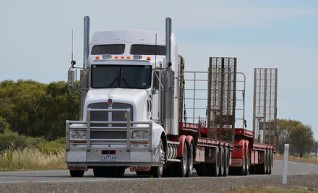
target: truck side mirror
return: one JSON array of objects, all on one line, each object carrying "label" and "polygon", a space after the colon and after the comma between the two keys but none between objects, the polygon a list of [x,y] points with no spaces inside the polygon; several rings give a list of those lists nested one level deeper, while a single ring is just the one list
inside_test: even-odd
[{"label": "truck side mirror", "polygon": [[68,86],[73,89],[75,88],[76,76],[76,68],[72,67],[70,69],[69,67],[68,74]]}]

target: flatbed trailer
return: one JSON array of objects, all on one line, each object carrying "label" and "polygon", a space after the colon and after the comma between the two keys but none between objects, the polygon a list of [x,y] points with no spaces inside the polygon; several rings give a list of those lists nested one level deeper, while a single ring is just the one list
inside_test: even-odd
[{"label": "flatbed trailer", "polygon": [[183,108],[179,112],[179,135],[192,136],[193,142],[193,166],[196,170],[199,176],[227,176],[229,172],[230,159],[233,148],[235,121],[235,96],[236,92],[234,92],[236,83],[236,58],[230,57],[210,57],[208,71],[186,71],[181,73],[184,78],[183,92],[181,94],[182,103],[178,106]]},{"label": "flatbed trailer", "polygon": [[246,175],[249,173],[258,174],[271,174],[274,159],[275,149],[276,114],[277,112],[277,69],[269,68],[256,68],[254,71],[254,92],[253,115],[253,131],[247,130],[243,125],[243,128],[236,128],[235,132],[234,149],[231,156],[231,160],[230,169],[231,173]]}]

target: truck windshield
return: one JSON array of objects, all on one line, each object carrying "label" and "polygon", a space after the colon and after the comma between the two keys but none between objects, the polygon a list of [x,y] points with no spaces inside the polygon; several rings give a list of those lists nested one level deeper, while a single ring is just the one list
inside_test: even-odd
[{"label": "truck windshield", "polygon": [[145,89],[150,88],[151,84],[152,67],[149,65],[97,65],[92,65],[91,72],[91,88],[126,88]]}]

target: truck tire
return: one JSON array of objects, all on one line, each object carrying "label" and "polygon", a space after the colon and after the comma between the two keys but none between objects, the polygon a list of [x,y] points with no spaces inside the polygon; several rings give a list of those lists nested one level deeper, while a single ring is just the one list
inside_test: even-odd
[{"label": "truck tire", "polygon": [[267,152],[266,150],[262,153],[264,153],[264,159],[263,163],[258,165],[257,168],[257,173],[260,174],[266,174],[267,172]]},{"label": "truck tire", "polygon": [[248,159],[248,155],[245,153],[247,152],[246,149],[248,147],[245,146],[244,152],[245,158],[244,156],[245,162],[245,170],[243,175],[248,175],[249,174],[250,166],[250,160]]},{"label": "truck tire", "polygon": [[224,171],[223,176],[227,176],[229,172],[229,150],[226,146],[224,149]]},{"label": "truck tire", "polygon": [[162,138],[160,141],[159,147],[160,145],[160,149],[159,153],[160,153],[159,157],[160,157],[158,162],[158,166],[154,166],[151,168],[151,172],[154,178],[155,177],[162,177],[165,163],[165,154],[164,147],[162,142]]},{"label": "truck tire", "polygon": [[220,163],[219,154],[219,148],[217,147],[215,147],[215,155],[214,153],[215,158],[215,162],[211,164],[208,165],[211,165],[211,169],[210,173],[211,171],[211,176],[219,176],[219,167]]},{"label": "truck tire", "polygon": [[221,147],[219,149],[219,164],[220,162],[219,167],[219,176],[223,176],[224,174],[224,168],[225,164],[223,163],[225,163],[224,159],[225,161],[224,157],[225,153],[224,155],[224,149],[225,148]]},{"label": "truck tire", "polygon": [[246,148],[244,145],[243,149],[243,153],[242,164],[240,171],[241,176],[242,175],[246,175],[246,161],[247,163],[246,156]]},{"label": "truck tire", "polygon": [[83,177],[84,173],[84,171],[72,170],[68,171],[70,172],[71,177]]},{"label": "truck tire", "polygon": [[267,165],[266,174],[270,174],[271,172],[271,167],[270,154],[271,154],[269,149],[268,151],[267,149]]},{"label": "truck tire", "polygon": [[176,168],[178,177],[185,177],[187,172],[188,166],[188,159],[189,161],[188,154],[188,144],[186,141],[184,144],[183,152],[183,156],[180,160],[180,162],[176,164],[177,166]]},{"label": "truck tire", "polygon": [[269,157],[269,153],[267,149],[266,152],[265,157],[266,155],[264,164],[265,166],[265,174],[268,174],[268,167],[269,169],[268,165],[269,165],[268,161]]},{"label": "truck tire", "polygon": [[273,158],[273,154],[272,150],[269,150],[269,155],[268,170],[268,174],[271,174],[272,172],[272,168]]},{"label": "truck tire", "polygon": [[188,164],[187,168],[186,177],[190,177],[193,169],[194,158],[193,153],[194,150],[193,143],[190,143],[189,147],[188,156]]},{"label": "truck tire", "polygon": [[245,164],[246,161],[244,156],[242,159],[242,166],[241,166],[239,174],[241,175],[245,175],[245,166],[246,162]]}]

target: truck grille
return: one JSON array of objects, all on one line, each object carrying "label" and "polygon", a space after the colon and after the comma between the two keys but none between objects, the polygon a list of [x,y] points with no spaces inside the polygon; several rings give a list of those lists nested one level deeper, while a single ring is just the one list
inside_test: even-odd
[{"label": "truck grille", "polygon": [[[90,120],[92,121],[127,121],[127,119],[125,116],[125,112],[112,112],[112,119],[110,120],[108,118],[109,113],[107,112],[93,112],[95,111],[91,112],[91,116]],[[131,104],[119,103],[113,103],[112,108],[115,109],[130,109],[130,121],[133,121],[133,108]],[[88,105],[88,108],[97,109],[108,109],[108,104],[106,103],[94,103]]]},{"label": "truck grille", "polygon": [[[127,119],[125,115],[125,112],[113,112],[95,111],[91,111],[90,118],[91,122],[92,121],[122,121],[126,123],[114,123],[110,124],[100,123],[91,123],[91,127],[105,127],[99,131],[96,129],[93,131],[91,131],[91,139],[123,139],[123,140],[127,138],[127,132],[125,131],[113,131],[117,127],[126,127],[127,125]],[[130,120],[133,121],[133,108],[131,104],[119,103],[113,103],[112,106],[113,109],[130,109]],[[106,103],[94,103],[88,105],[88,108],[95,109],[108,109],[108,104]],[[107,127],[112,128],[112,131],[105,131]],[[111,119],[109,120],[109,115],[111,115]]]}]

